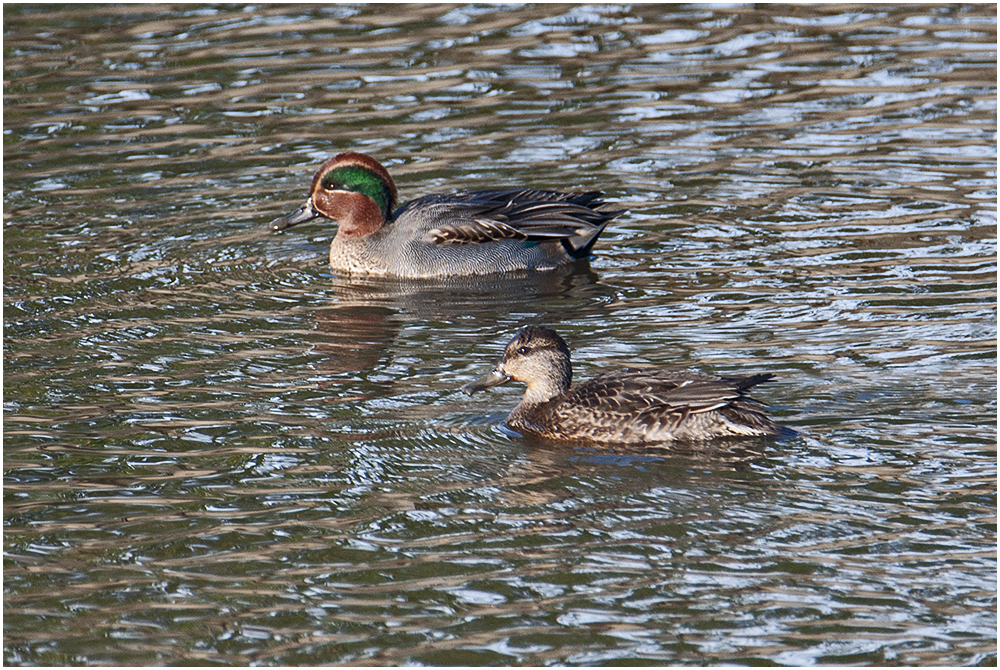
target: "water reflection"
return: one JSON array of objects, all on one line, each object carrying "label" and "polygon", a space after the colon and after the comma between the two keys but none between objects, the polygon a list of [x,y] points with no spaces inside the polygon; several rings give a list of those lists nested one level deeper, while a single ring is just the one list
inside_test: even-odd
[{"label": "water reflection", "polygon": [[[11,665],[122,664],[711,664],[992,665],[996,658],[996,10],[988,4],[906,6],[435,6],[4,6],[4,663]],[[600,190],[629,210],[603,233],[590,263],[540,275],[420,282],[331,277],[326,259],[332,229],[273,237],[264,225],[300,199],[302,172],[347,148],[385,157],[404,196],[509,185]],[[581,378],[634,362],[728,374],[753,367],[779,376],[762,394],[778,420],[805,433],[794,440],[718,445],[701,451],[598,451],[533,442],[501,429],[520,388],[470,400],[457,390],[498,354],[511,333],[528,322],[557,326],[571,344]]]},{"label": "water reflection", "polygon": [[[494,315],[502,314],[508,320],[531,318],[564,318],[562,312],[598,299],[611,291],[598,285],[597,278],[585,260],[544,273],[515,273],[475,278],[459,277],[417,281],[374,277],[332,277],[331,303],[312,312],[318,329],[326,336],[313,350],[327,357],[319,366],[327,372],[359,371],[372,369],[394,345],[402,330],[418,323],[426,324],[422,338],[429,351],[427,357],[449,357],[450,352],[442,349],[438,340],[433,339],[434,323],[458,324],[466,330],[465,336],[471,339],[481,336],[491,339],[496,338]],[[527,314],[523,306],[532,306]]]}]

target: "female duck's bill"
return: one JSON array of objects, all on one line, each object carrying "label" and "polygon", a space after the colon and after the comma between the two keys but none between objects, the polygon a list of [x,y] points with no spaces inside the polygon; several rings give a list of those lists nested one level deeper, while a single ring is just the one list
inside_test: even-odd
[{"label": "female duck's bill", "polygon": [[625,210],[603,211],[599,192],[566,193],[528,189],[501,189],[430,195],[407,202],[396,209],[397,193],[393,179],[381,164],[366,155],[351,152],[340,154],[326,161],[314,176],[308,201],[289,215],[273,220],[271,228],[277,232],[320,217],[338,222],[338,229],[330,248],[330,268],[339,272],[410,277],[431,277],[484,274],[520,270],[546,270],[587,257],[605,225]]},{"label": "female duck's bill", "polygon": [[568,346],[555,331],[547,327],[526,326],[513,337],[495,368],[482,378],[464,386],[462,390],[469,394],[511,381],[523,382],[528,386],[520,404],[507,416],[506,425],[517,431],[563,441],[609,443],[654,443],[742,436],[790,436],[796,433],[774,423],[767,414],[765,405],[749,397],[748,389],[772,378],[770,372],[738,377],[713,376],[693,371],[627,368],[603,374],[571,387],[572,371]]},{"label": "female duck's bill", "polygon": [[479,391],[501,385],[511,380],[511,377],[504,374],[495,368],[487,374],[474,382],[468,383],[462,387],[462,391],[469,395]]}]

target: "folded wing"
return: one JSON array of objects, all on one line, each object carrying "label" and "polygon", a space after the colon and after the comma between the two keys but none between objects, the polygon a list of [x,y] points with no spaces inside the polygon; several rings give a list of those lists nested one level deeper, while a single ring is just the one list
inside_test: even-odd
[{"label": "folded wing", "polygon": [[448,212],[447,219],[437,223],[423,234],[424,241],[436,244],[473,244],[510,239],[541,242],[559,239],[570,245],[567,251],[576,254],[586,253],[606,224],[625,210],[601,211],[595,209],[604,204],[598,192],[564,193],[529,189],[525,190],[498,190],[427,196],[410,202],[395,215],[396,220],[404,217],[408,209],[418,206],[425,211],[431,211],[435,205],[447,206]]}]

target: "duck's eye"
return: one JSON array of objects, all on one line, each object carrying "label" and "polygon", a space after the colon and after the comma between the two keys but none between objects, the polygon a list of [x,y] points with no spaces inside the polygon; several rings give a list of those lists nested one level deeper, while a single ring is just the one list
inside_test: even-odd
[{"label": "duck's eye", "polygon": [[520,355],[527,355],[529,352],[529,348],[525,346],[523,346],[517,349],[517,353]]}]

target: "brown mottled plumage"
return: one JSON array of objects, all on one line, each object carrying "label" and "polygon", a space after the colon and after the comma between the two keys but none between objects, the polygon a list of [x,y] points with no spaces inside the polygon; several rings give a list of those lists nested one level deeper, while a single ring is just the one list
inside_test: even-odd
[{"label": "brown mottled plumage", "polygon": [[514,336],[494,370],[480,380],[462,387],[468,394],[513,380],[526,383],[528,388],[521,402],[507,417],[506,424],[516,430],[555,440],[612,443],[643,443],[739,436],[786,435],[794,433],[774,423],[767,415],[765,405],[747,396],[748,389],[773,377],[769,372],[743,377],[718,377],[697,372],[627,368],[600,375],[571,388],[572,371],[568,346],[554,330],[545,327],[527,326]]}]

